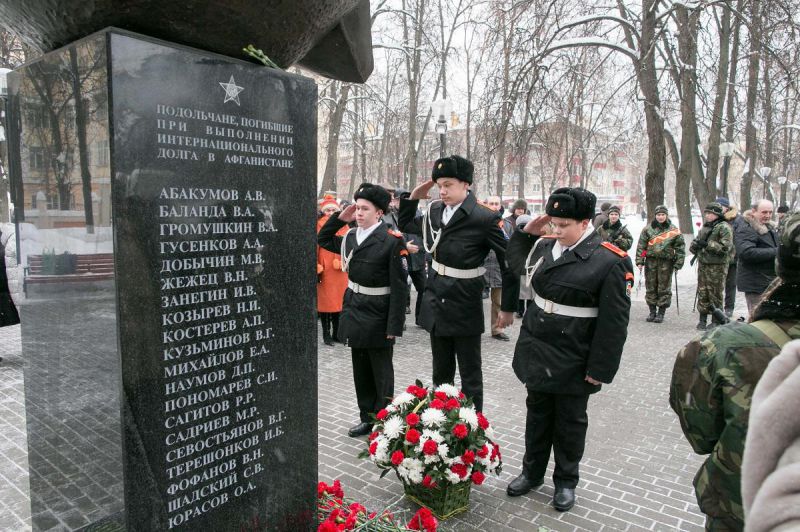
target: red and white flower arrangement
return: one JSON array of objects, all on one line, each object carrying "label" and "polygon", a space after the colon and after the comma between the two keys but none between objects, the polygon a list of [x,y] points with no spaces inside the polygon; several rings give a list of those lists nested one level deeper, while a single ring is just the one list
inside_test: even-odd
[{"label": "red and white flower arrangement", "polygon": [[476,412],[471,400],[453,385],[443,384],[432,390],[424,386],[418,381],[404,392],[396,396],[388,406],[376,415],[376,422],[368,443],[368,451],[360,453],[362,457],[368,458],[383,470],[382,477],[393,469],[406,485],[421,485],[426,488],[469,482],[480,486],[489,473],[499,474],[502,469],[501,453],[498,445],[494,440],[493,428],[481,412]]},{"label": "red and white flower arrangement", "polygon": [[402,532],[413,531],[436,532],[439,523],[427,508],[422,508],[415,513],[406,525],[402,525],[391,512],[385,511],[381,514],[370,512],[361,504],[346,499],[339,480],[335,480],[331,486],[322,481],[318,483],[318,492],[317,513],[319,525],[318,532],[335,532],[351,530],[357,530],[361,532]]}]

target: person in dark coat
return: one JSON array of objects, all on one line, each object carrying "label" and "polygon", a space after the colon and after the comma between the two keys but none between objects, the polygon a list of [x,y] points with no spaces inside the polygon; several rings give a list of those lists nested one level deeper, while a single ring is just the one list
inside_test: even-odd
[{"label": "person in dark coat", "polygon": [[[426,264],[425,253],[421,251],[422,247],[421,236],[417,234],[407,233],[403,233],[407,248],[409,252],[408,259],[408,264],[409,276],[414,287],[417,292],[417,296],[414,313],[415,319],[415,323],[419,325],[419,316],[426,277]],[[399,203],[400,199],[409,197],[411,193],[401,188],[392,191],[392,201],[390,204],[389,212],[384,215],[383,219],[393,230],[399,230]],[[410,315],[410,290],[409,297],[406,313]]]},{"label": "person in dark coat", "polygon": [[[338,331],[339,340],[351,347],[354,379],[361,422],[347,432],[352,438],[370,433],[374,415],[389,403],[394,394],[393,347],[396,338],[402,336],[407,296],[408,253],[401,233],[391,230],[381,218],[389,208],[390,194],[380,186],[363,183],[354,196],[356,202],[339,213],[334,213],[318,233],[319,246],[341,255],[343,271],[349,274]],[[344,237],[335,234],[354,219],[358,227],[350,230]]]},{"label": "person in dark coat", "polygon": [[[525,315],[513,359],[513,371],[527,389],[527,413],[522,473],[508,485],[507,492],[509,496],[520,496],[541,485],[552,450],[555,459],[553,507],[561,512],[571,509],[575,502],[575,488],[579,479],[579,464],[583,455],[588,422],[587,409],[589,395],[599,391],[602,383],[611,383],[618,369],[627,333],[631,303],[630,296],[634,278],[632,263],[626,252],[601,239],[591,223],[596,201],[595,195],[583,188],[564,188],[554,190],[546,205],[546,214],[529,222],[524,229],[513,234],[508,246],[508,260],[512,269],[526,274],[526,282],[532,287],[533,303]],[[543,237],[546,225],[552,221],[554,233]],[[513,316],[501,313],[501,320],[506,323],[513,320]]]},{"label": "person in dark coat", "polygon": [[775,224],[772,220],[773,210],[773,205],[771,201],[763,199],[754,204],[753,208],[743,214],[743,223],[738,224],[735,229],[734,240],[738,260],[737,283],[738,290],[745,293],[749,314],[752,315],[754,309],[760,300],[762,295],[775,277],[775,261],[778,245],[778,236]]},{"label": "person in dark coat", "polygon": [[[435,385],[454,382],[457,361],[463,392],[473,401],[477,411],[483,410],[483,389],[480,337],[484,330],[484,320],[482,295],[484,286],[484,261],[490,250],[494,250],[503,276],[502,299],[501,309],[515,311],[519,281],[506,266],[505,256],[506,240],[500,214],[478,203],[474,195],[469,192],[474,170],[472,162],[456,155],[437,160],[433,165],[432,179],[415,188],[409,199],[401,200],[399,222],[402,231],[423,235],[423,247],[432,257],[420,314],[420,323],[430,334],[433,359],[433,380]],[[422,217],[417,214],[418,200],[426,198],[433,185],[438,186],[441,200],[431,201]]]},{"label": "person in dark coat", "polygon": [[[487,289],[489,289],[491,305],[490,322],[491,335],[493,339],[503,341],[510,341],[510,337],[505,333],[504,329],[497,327],[497,320],[501,306],[502,296],[502,275],[498,261],[494,251],[490,251],[484,263],[486,271],[484,275],[484,279]],[[502,215],[502,204],[499,196],[491,196],[486,200],[486,205]],[[502,229],[508,239],[514,229],[511,219],[502,219],[503,224]]]}]

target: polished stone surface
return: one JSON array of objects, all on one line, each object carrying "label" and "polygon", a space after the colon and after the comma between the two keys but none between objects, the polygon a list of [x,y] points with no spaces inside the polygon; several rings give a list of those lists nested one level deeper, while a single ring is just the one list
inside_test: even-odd
[{"label": "polished stone surface", "polygon": [[47,51],[60,47],[107,27],[112,26],[234,57],[243,57],[242,49],[249,44],[261,49],[282,68],[298,63],[329,77],[354,82],[365,82],[373,68],[369,0],[295,0],[291,2],[262,2],[253,0],[233,3],[227,0],[186,0],[166,2],[154,0],[97,0],[90,2],[78,0],[4,0],[0,5],[0,22],[33,47]]},{"label": "polished stone surface", "polygon": [[10,76],[15,121],[11,145],[19,150],[14,177],[19,216],[20,256],[27,269],[21,307],[33,522],[34,530],[254,530],[298,530],[314,528],[317,442],[316,339],[314,332],[314,227],[297,221],[315,217],[316,86],[305,78],[112,30],[43,57]]}]

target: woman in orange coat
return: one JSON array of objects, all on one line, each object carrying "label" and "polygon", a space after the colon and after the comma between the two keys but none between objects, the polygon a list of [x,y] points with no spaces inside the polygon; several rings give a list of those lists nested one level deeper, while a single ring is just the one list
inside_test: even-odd
[{"label": "woman in orange coat", "polygon": [[[318,304],[318,313],[322,324],[323,340],[326,345],[332,346],[337,337],[339,317],[343,303],[343,295],[347,288],[348,274],[342,271],[339,255],[330,252],[317,246],[317,264],[318,282],[317,286]],[[341,208],[332,196],[326,195],[320,205],[321,215],[318,220],[316,229],[318,234],[320,229],[334,212],[338,212]],[[346,225],[336,235],[343,236],[349,229]]]}]

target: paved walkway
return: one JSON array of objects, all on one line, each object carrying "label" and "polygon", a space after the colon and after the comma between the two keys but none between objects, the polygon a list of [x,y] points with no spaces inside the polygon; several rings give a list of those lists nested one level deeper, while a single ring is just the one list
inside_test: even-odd
[{"label": "paved walkway", "polygon": [[[491,478],[472,491],[470,511],[444,522],[440,529],[461,531],[546,530],[563,531],[638,530],[702,530],[703,518],[696,506],[691,481],[701,461],[684,441],[676,418],[667,405],[668,388],[675,352],[693,336],[697,315],[690,312],[694,295],[693,272],[687,267],[680,275],[681,316],[671,308],[663,325],[644,323],[646,312],[642,292],[635,294],[629,337],[616,381],[590,400],[589,430],[576,507],[570,512],[558,513],[549,506],[553,491],[551,480],[531,495],[512,499],[505,495],[505,485],[519,473],[524,446],[523,442],[525,390],[510,370],[514,341],[518,333],[519,319],[509,331],[513,342],[500,342],[484,336],[483,351],[487,415],[493,423],[502,447],[505,467],[500,477]],[[396,511],[415,508],[402,498],[402,486],[392,475],[380,480],[378,470],[356,456],[365,446],[364,440],[346,437],[346,429],[357,420],[349,351],[342,346],[328,347],[319,343],[319,480],[341,479],[348,496],[363,502],[370,509],[381,509],[392,504]],[[29,530],[27,455],[19,331],[19,326],[0,329],[0,418],[0,532]],[[395,351],[396,387],[397,391],[419,378],[427,383],[430,378],[430,351],[427,333],[411,324]],[[739,298],[738,312],[744,308],[744,297]]]}]

